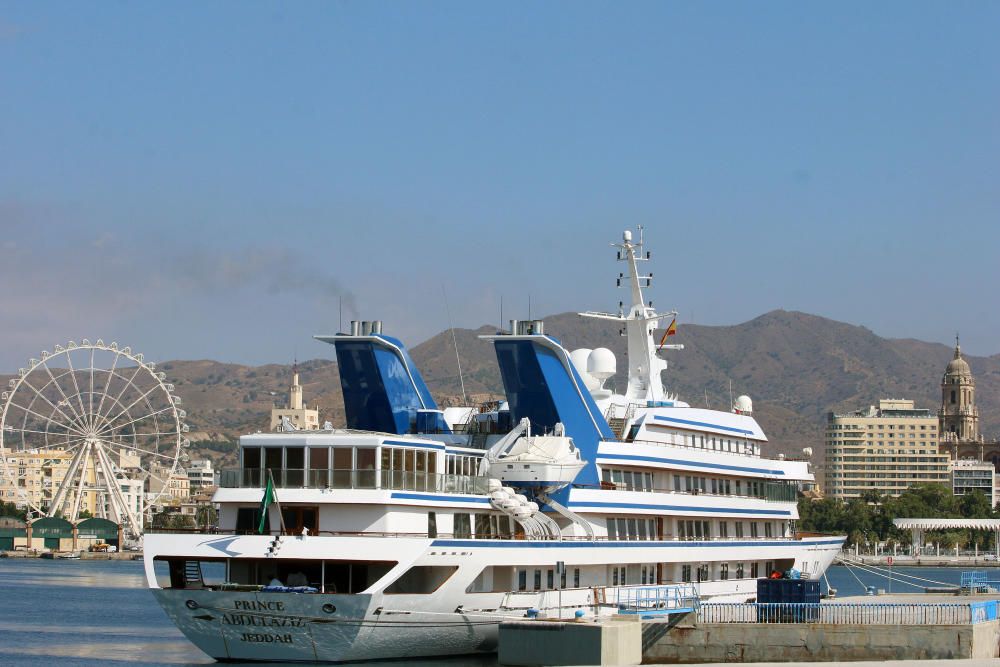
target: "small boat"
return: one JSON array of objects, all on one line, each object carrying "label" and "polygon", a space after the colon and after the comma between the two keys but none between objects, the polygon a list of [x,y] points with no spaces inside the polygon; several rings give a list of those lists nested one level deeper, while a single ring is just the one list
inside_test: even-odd
[{"label": "small boat", "polygon": [[73,560],[79,560],[81,557],[79,553],[75,552],[68,552],[66,553],[59,553],[56,557],[60,559]]}]

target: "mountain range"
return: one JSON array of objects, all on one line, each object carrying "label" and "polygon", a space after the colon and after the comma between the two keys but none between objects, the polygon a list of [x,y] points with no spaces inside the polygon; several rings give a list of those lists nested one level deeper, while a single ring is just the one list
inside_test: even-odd
[{"label": "mountain range", "polygon": [[[692,405],[729,410],[731,398],[744,393],[754,400],[754,415],[770,439],[766,454],[797,454],[806,446],[821,452],[825,413],[850,411],[876,404],[879,398],[911,398],[917,406],[936,410],[940,404],[940,380],[954,350],[949,346],[909,339],[885,339],[865,328],[803,313],[776,310],[735,326],[683,325],[670,342],[683,344],[685,349],[664,351],[669,367],[663,378],[667,389]],[[292,368],[287,365],[250,366],[205,360],[175,360],[158,364],[183,400],[195,450],[191,457],[209,456],[223,465],[232,465],[237,435],[268,428],[271,405],[286,403]],[[446,330],[410,349],[410,353],[440,405],[463,404],[463,392],[473,402],[502,397],[502,386],[492,345],[478,336],[497,332],[493,325],[471,330]],[[624,386],[626,342],[615,322],[583,318],[569,312],[545,318],[546,332],[560,340],[567,349],[609,347],[617,356],[619,373],[607,381],[607,386]],[[343,425],[344,412],[335,360],[316,359],[297,364],[307,404],[320,406],[320,419]],[[987,357],[965,356],[976,378],[982,430],[988,439],[1000,435],[1000,354]],[[455,353],[456,343],[461,363],[461,375]]]}]

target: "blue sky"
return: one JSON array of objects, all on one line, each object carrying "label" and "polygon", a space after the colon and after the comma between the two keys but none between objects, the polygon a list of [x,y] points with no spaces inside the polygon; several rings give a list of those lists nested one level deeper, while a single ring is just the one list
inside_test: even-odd
[{"label": "blue sky", "polygon": [[58,341],[102,337],[128,343],[153,359],[204,358],[256,363],[329,355],[330,350],[309,337],[337,329],[341,298],[346,318],[378,319],[412,346],[448,325],[442,294],[446,291],[456,327],[496,323],[501,295],[507,316],[525,317],[530,294],[533,314],[616,307],[610,243],[627,227],[643,224],[652,250],[655,305],[680,309],[680,323],[733,324],[775,308],[801,310],[869,327],[880,335],[949,342],[957,329],[972,354],[1000,353],[995,287],[999,283],[1000,3],[592,3],[342,2],[306,3],[0,3],[0,332],[0,369],[12,369]]}]

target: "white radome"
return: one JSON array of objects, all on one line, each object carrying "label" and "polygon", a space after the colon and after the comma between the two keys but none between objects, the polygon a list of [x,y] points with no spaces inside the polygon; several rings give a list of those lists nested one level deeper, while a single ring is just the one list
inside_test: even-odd
[{"label": "white radome", "polygon": [[592,351],[589,356],[587,362],[587,370],[589,374],[599,381],[602,387],[605,381],[616,374],[617,370],[616,358],[613,352],[606,348],[597,348]]},{"label": "white radome", "polygon": [[736,400],[734,404],[734,409],[741,414],[751,415],[753,411],[753,406],[752,401],[748,395],[740,395]]}]

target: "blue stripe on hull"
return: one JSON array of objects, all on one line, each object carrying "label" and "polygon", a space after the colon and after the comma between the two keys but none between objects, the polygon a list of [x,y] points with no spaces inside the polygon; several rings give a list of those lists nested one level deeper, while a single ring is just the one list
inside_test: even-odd
[{"label": "blue stripe on hull", "polygon": [[746,435],[753,435],[752,431],[744,429],[697,421],[677,418],[654,415],[654,420],[665,421],[681,424],[708,428],[712,428],[729,431]]}]

